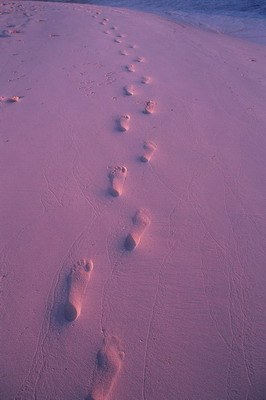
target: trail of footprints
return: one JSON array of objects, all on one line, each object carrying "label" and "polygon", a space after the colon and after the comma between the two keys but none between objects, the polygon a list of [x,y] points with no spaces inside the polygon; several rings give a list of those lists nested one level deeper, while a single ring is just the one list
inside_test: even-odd
[{"label": "trail of footprints", "polygon": [[[124,355],[118,338],[105,336],[103,347],[98,351],[95,368],[88,396],[86,400],[103,400],[107,399],[112,389],[122,365]],[[68,296],[64,310],[65,318],[69,321],[73,321],[80,315],[82,304],[82,299],[89,281],[93,266],[93,261],[83,259],[76,264],[72,269],[68,278]],[[124,241],[124,246],[127,251],[132,251],[138,246],[144,233],[151,223],[151,219],[148,211],[140,208],[132,218],[132,225],[130,231]],[[118,165],[111,168],[108,175],[109,181],[108,193],[114,197],[122,196],[128,171],[126,166]],[[142,153],[138,159],[145,164],[151,160],[157,147],[156,143],[152,141],[144,141],[142,147]],[[131,118],[127,113],[117,118],[117,126],[119,131],[124,132],[129,131]],[[110,36],[113,31],[116,35],[113,41],[118,44],[126,45],[123,41],[125,35],[120,33],[116,34],[117,26],[112,26],[102,32]],[[136,63],[144,63],[146,59],[142,56],[137,56],[132,60],[133,62],[125,66],[125,71],[133,73],[137,71]],[[156,106],[156,102],[152,100],[147,100],[144,105],[143,114],[150,114],[154,113]],[[127,96],[134,96],[136,92],[135,86],[131,83],[123,87],[123,94]],[[148,76],[142,76],[139,83],[146,84],[150,83],[151,78]],[[130,56],[126,48],[119,51],[120,55],[125,56]],[[100,22],[101,25],[108,25],[108,18],[103,18]],[[130,49],[134,49],[137,47],[133,44],[126,46]],[[99,14],[96,14],[92,17],[97,18]]]},{"label": "trail of footprints", "polygon": [[[109,397],[123,363],[124,355],[119,338],[104,333],[103,345],[97,354],[94,372],[86,400],[105,400]],[[72,268],[67,278],[66,284],[68,288],[67,297],[64,307],[64,316],[67,321],[72,322],[76,320],[81,313],[84,295],[90,280],[91,274],[93,270],[93,261],[88,259],[81,259]],[[124,241],[124,248],[128,251],[133,251],[139,244],[146,230],[152,222],[148,211],[144,209],[138,209],[132,219],[132,225],[130,230]],[[109,181],[109,186],[108,191],[111,196],[116,197],[123,195],[123,193],[128,171],[126,166],[118,165],[111,168],[108,175]],[[139,157],[139,161],[145,163],[149,162],[152,158],[157,147],[156,143],[152,141],[144,141],[142,145],[142,153]],[[126,114],[120,116],[117,121],[119,131],[126,132],[130,129],[130,123],[131,119],[130,115]],[[114,42],[119,44],[123,42],[125,35],[120,33],[116,34],[117,26],[112,26],[103,32],[110,35],[115,32]],[[143,114],[152,114],[155,110],[156,102],[152,100],[147,100],[144,105]],[[123,94],[126,96],[134,96],[136,93],[135,86],[130,83],[123,88]],[[129,64],[124,67],[127,72],[136,72],[137,68],[135,64]],[[144,56],[138,56],[133,59],[133,62],[140,63],[146,62]],[[143,76],[139,82],[143,84],[147,84],[151,81],[149,76]],[[109,21],[108,18],[103,18],[100,22],[101,25],[108,25]],[[127,57],[130,53],[125,49],[121,49],[120,54]],[[136,45],[131,44],[126,47],[130,49],[135,49]],[[101,12],[97,12],[92,17],[97,19]],[[18,101],[15,97],[12,101]]]}]

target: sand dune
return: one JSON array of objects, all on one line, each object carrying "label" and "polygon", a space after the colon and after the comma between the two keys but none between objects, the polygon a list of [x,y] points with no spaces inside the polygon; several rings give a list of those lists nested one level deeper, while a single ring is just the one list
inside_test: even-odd
[{"label": "sand dune", "polygon": [[[1,54],[0,61],[0,92],[1,250],[0,288],[1,334],[0,399],[7,400],[115,400],[238,400],[261,400],[265,398],[266,350],[265,187],[266,67],[265,48],[233,38],[201,31],[148,14],[122,9],[75,4],[17,1],[2,3],[0,27]],[[92,274],[92,261],[80,261],[84,255],[93,261],[95,266]]]}]

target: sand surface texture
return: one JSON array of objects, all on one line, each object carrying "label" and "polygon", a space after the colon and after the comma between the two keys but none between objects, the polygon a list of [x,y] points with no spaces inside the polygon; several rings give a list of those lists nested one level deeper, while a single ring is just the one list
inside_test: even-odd
[{"label": "sand surface texture", "polygon": [[0,7],[0,140],[1,201],[0,340],[0,400],[266,400],[266,226],[265,222],[266,202],[266,64],[265,47],[224,36],[203,32],[150,15],[131,11],[84,5],[31,2],[8,2]]}]

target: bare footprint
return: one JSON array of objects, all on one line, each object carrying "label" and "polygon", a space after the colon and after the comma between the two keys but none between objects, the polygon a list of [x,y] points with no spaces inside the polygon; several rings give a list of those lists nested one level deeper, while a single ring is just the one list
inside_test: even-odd
[{"label": "bare footprint", "polygon": [[133,85],[127,85],[124,87],[124,91],[126,95],[130,96],[134,95],[135,91],[135,89]]},{"label": "bare footprint", "polygon": [[115,166],[109,174],[109,178],[111,185],[109,189],[110,194],[114,197],[120,196],[122,194],[125,181],[127,173],[127,168],[123,166]]},{"label": "bare footprint", "polygon": [[144,232],[146,229],[150,224],[150,218],[147,211],[143,209],[140,209],[136,214],[133,219],[133,226],[125,241],[125,248],[130,251],[136,248],[138,245]]},{"label": "bare footprint", "polygon": [[141,161],[144,162],[149,162],[151,158],[157,147],[157,146],[154,142],[150,141],[145,141],[143,145],[144,153],[140,158]]},{"label": "bare footprint", "polygon": [[107,30],[105,31],[104,32],[104,33],[110,35],[111,33],[111,32]]},{"label": "bare footprint", "polygon": [[133,44],[131,44],[130,43],[129,48],[136,49],[137,47],[137,45]]},{"label": "bare footprint", "polygon": [[22,97],[20,96],[14,96],[8,99],[7,100],[8,103],[15,103],[20,101]]},{"label": "bare footprint", "polygon": [[121,50],[120,53],[122,55],[127,56],[128,54],[129,53],[125,50]]},{"label": "bare footprint", "polygon": [[82,259],[73,267],[68,277],[68,297],[67,301],[65,305],[64,312],[65,317],[68,321],[72,321],[76,319],[80,315],[82,304],[83,297],[89,280],[90,278],[90,274],[93,268],[93,262],[90,260]]},{"label": "bare footprint", "polygon": [[112,26],[111,28],[112,30],[116,30],[119,29],[115,26]]},{"label": "bare footprint", "polygon": [[86,400],[107,400],[108,397],[115,383],[117,377],[121,368],[122,364],[125,354],[121,348],[120,342],[117,337],[112,336],[111,338],[105,340],[103,348],[99,350],[97,354],[96,367],[94,372],[93,379],[89,395]]},{"label": "bare footprint", "polygon": [[114,42],[118,43],[122,43],[122,40],[118,38],[116,38],[115,37]]},{"label": "bare footprint", "polygon": [[120,33],[116,35],[118,36],[116,37],[123,38],[125,37],[125,34]]},{"label": "bare footprint", "polygon": [[150,82],[151,78],[149,76],[145,76],[141,78],[141,83],[146,84],[148,84]]},{"label": "bare footprint", "polygon": [[135,61],[137,62],[141,62],[140,63],[145,61],[145,58],[141,56],[137,56],[139,57],[136,57]]},{"label": "bare footprint", "polygon": [[128,131],[129,129],[130,116],[127,113],[126,115],[122,115],[119,119],[118,121],[119,127],[120,130],[123,131]]},{"label": "bare footprint", "polygon": [[156,103],[155,101],[154,101],[151,100],[147,101],[145,105],[145,110],[144,108],[143,113],[147,114],[151,114],[153,113],[155,109]]},{"label": "bare footprint", "polygon": [[130,72],[135,72],[136,68],[135,70],[135,65],[133,64],[128,65],[126,66],[126,70]]}]

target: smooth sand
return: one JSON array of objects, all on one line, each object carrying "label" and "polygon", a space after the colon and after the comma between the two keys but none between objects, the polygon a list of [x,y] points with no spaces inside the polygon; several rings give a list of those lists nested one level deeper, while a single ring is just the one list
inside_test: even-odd
[{"label": "smooth sand", "polygon": [[[266,354],[265,181],[266,139],[266,64],[265,47],[179,25],[156,16],[127,10],[72,4],[25,2],[1,5],[0,110],[1,232],[0,309],[1,313],[0,344],[0,398],[4,400],[81,400],[93,395],[115,400],[260,400],[265,398]],[[94,269],[82,300],[81,314],[75,322],[65,321],[64,309],[68,293],[67,277],[71,268],[83,257],[93,260]],[[132,217],[142,208],[149,213],[150,223],[134,251],[127,251],[124,246],[127,235],[135,232]],[[109,166],[126,166],[128,173],[119,197],[110,195]],[[141,162],[144,142],[153,142],[157,146],[148,163]],[[109,337],[116,337],[126,354],[121,362],[114,347],[105,347]],[[130,115],[129,131],[120,131],[119,117]],[[156,105],[150,114],[142,113],[150,100]],[[105,363],[99,365],[97,355],[105,354],[107,374],[103,372]],[[124,88],[134,88],[134,94],[129,97]],[[101,379],[104,383],[102,392],[96,388]],[[126,70],[133,63],[134,73]]]}]

